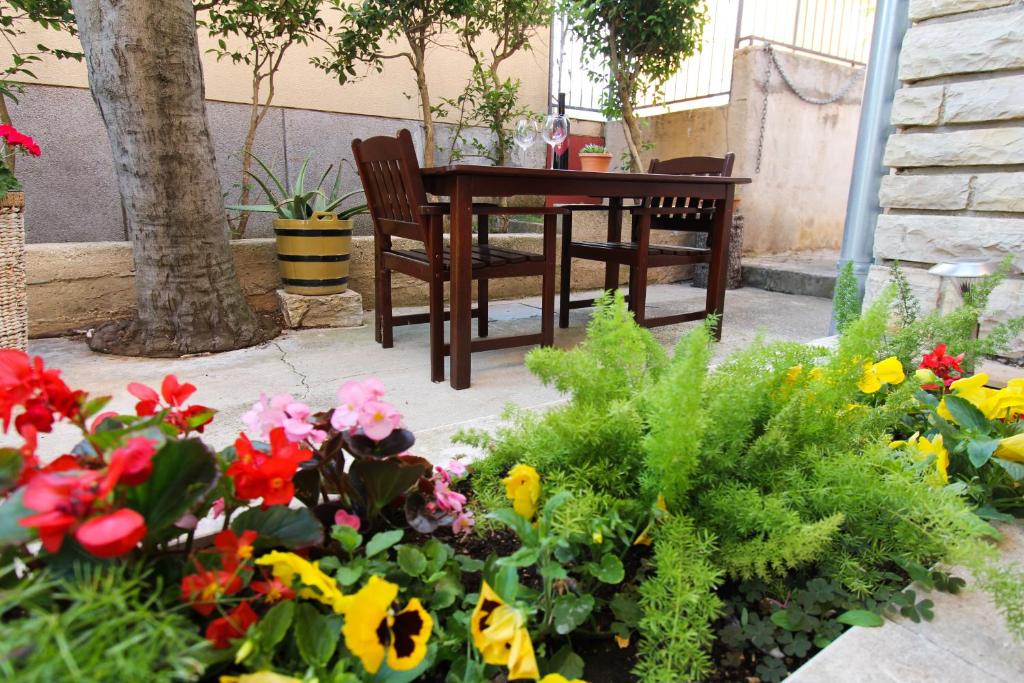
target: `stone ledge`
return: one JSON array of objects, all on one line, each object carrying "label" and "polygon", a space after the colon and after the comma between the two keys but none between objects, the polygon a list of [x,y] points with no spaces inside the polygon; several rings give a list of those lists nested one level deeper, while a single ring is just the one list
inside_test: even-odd
[{"label": "stone ledge", "polygon": [[292,329],[313,328],[354,328],[363,326],[363,308],[361,295],[351,289],[340,293],[315,296],[295,294],[280,289],[276,291],[285,327]]},{"label": "stone ledge", "polygon": [[915,22],[937,17],[1009,5],[1016,0],[911,0],[909,11],[910,19]]}]

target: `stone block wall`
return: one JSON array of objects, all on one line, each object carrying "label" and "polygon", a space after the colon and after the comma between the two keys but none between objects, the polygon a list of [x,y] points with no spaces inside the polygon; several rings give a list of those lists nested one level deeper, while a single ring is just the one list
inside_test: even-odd
[{"label": "stone block wall", "polygon": [[[925,272],[933,264],[960,258],[999,259],[1012,254],[1018,269],[1024,269],[1024,3],[1020,0],[910,0],[911,27],[904,38],[899,66],[900,87],[893,102],[892,123],[896,128],[886,147],[884,161],[892,173],[883,179],[879,198],[884,211],[877,224],[874,249],[877,264],[869,276],[868,297],[879,294],[887,278],[886,263],[900,259],[924,307],[935,306],[941,288],[953,285]],[[996,291],[991,305],[992,321],[1024,313],[1024,280],[1017,274]]]}]

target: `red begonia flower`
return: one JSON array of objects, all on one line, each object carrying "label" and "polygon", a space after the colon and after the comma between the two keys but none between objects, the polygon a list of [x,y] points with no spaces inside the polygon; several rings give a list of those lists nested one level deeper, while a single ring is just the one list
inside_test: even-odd
[{"label": "red begonia flower", "polygon": [[127,385],[128,392],[133,396],[140,400],[136,405],[136,414],[139,416],[150,416],[156,413],[159,406],[160,398],[156,391],[145,385],[133,382]]},{"label": "red begonia flower", "polygon": [[243,601],[224,617],[217,618],[208,625],[205,635],[207,639],[211,641],[215,649],[225,649],[230,647],[230,640],[240,638],[245,635],[249,628],[258,621],[258,616],[252,609],[247,602]]},{"label": "red begonia flower", "polygon": [[223,568],[228,571],[234,572],[238,565],[251,558],[254,550],[253,543],[258,535],[256,531],[249,530],[243,531],[240,537],[234,531],[229,529],[218,533],[214,539],[214,544],[221,555]]},{"label": "red begonia flower", "polygon": [[242,579],[230,571],[200,569],[196,574],[186,575],[181,582],[182,600],[188,603],[195,611],[204,616],[211,614],[216,607],[217,599],[222,596],[229,596],[242,589]]},{"label": "red begonia flower", "polygon": [[144,518],[135,510],[124,508],[113,512],[95,517],[80,525],[75,533],[75,539],[91,554],[99,558],[110,558],[122,556],[134,549],[143,538],[147,531]]},{"label": "red begonia flower", "polygon": [[173,407],[181,407],[196,390],[195,386],[189,383],[181,384],[174,375],[170,374],[163,379],[161,387],[161,393],[166,403]]},{"label": "red begonia flower", "polygon": [[155,441],[141,437],[131,438],[124,446],[112,452],[110,456],[110,470],[118,473],[120,483],[130,486],[136,486],[146,481],[149,477],[153,468],[152,460],[156,452],[155,447]]},{"label": "red begonia flower", "polygon": [[262,596],[265,602],[269,604],[273,604],[282,600],[289,600],[295,598],[295,593],[292,588],[276,577],[270,577],[265,581],[252,581],[249,586],[254,592]]}]

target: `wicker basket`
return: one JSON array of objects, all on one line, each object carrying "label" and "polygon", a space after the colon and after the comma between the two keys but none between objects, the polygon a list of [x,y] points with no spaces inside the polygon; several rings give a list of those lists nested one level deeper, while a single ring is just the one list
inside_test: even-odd
[{"label": "wicker basket", "polygon": [[27,349],[27,322],[24,222],[24,192],[10,192],[0,199],[0,348],[8,348]]}]

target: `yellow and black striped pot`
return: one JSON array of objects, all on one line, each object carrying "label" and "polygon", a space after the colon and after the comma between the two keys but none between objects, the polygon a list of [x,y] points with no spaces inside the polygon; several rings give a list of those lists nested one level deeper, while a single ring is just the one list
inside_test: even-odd
[{"label": "yellow and black striped pot", "polygon": [[316,212],[309,220],[277,219],[273,221],[280,272],[285,291],[302,295],[324,295],[344,292],[347,288],[351,247],[352,220],[339,220],[333,212]]}]

